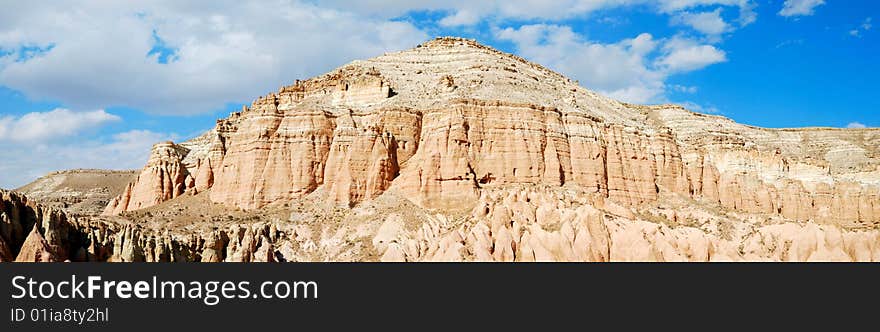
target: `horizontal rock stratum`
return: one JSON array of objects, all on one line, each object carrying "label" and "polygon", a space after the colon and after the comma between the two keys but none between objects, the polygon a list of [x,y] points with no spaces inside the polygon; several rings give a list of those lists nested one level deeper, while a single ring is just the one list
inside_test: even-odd
[{"label": "horizontal rock stratum", "polygon": [[212,188],[211,201],[250,209],[298,198],[318,190],[330,200],[350,206],[375,197],[395,185],[419,206],[432,207],[457,200],[474,200],[483,187],[522,183],[581,186],[629,207],[655,201],[666,191],[748,212],[779,214],[793,220],[844,223],[872,223],[880,221],[880,130],[793,129],[774,130],[741,125],[721,117],[693,113],[675,105],[641,106],[626,104],[605,98],[546,68],[465,39],[439,38],[413,49],[349,64],[322,76],[298,82],[254,101],[252,105],[218,122],[215,129],[191,141],[175,144],[169,142],[156,145],[146,168],[129,188],[106,209],[109,214],[151,206],[189,191]]},{"label": "horizontal rock stratum", "polygon": [[[106,218],[173,203],[182,197],[197,196],[217,205],[249,211],[319,202],[340,211],[334,225],[316,224],[301,211],[292,211],[288,221],[271,221],[274,232],[250,233],[248,243],[292,260],[811,260],[880,260],[877,228],[880,218],[880,129],[767,129],[738,124],[724,117],[695,113],[675,105],[640,106],[615,101],[581,87],[578,83],[539,65],[466,39],[445,37],[429,41],[415,48],[351,63],[326,74],[286,86],[219,121],[215,128],[188,142],[156,144],[145,168],[105,209]],[[213,234],[212,260],[225,260],[231,233]]]}]

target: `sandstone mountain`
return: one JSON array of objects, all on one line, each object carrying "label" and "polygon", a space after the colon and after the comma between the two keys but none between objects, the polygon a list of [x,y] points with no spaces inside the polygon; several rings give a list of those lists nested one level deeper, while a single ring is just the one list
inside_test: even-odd
[{"label": "sandstone mountain", "polygon": [[[640,106],[618,102],[587,90],[574,81],[534,63],[461,38],[438,38],[411,49],[349,64],[324,75],[285,86],[219,121],[215,128],[188,142],[156,144],[144,169],[87,227],[100,224],[102,237],[85,255],[123,261],[323,261],[327,260],[440,261],[691,261],[766,260],[879,261],[880,253],[880,129],[767,129],[738,124],[726,118],[690,112],[677,105]],[[91,234],[95,231],[76,227],[78,233]]]}]

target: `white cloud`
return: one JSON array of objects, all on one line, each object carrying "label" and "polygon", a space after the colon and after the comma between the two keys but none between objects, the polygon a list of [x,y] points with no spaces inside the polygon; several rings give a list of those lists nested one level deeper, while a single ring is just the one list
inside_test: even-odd
[{"label": "white cloud", "polygon": [[676,50],[663,59],[662,63],[669,66],[669,69],[673,71],[692,71],[703,68],[709,65],[726,61],[726,57],[725,52],[718,49],[710,45],[700,45],[684,49]]},{"label": "white cloud", "polygon": [[[21,61],[13,55],[0,56],[0,84],[22,92],[31,98],[54,100],[74,109],[94,109],[125,106],[160,114],[195,114],[216,110],[230,103],[246,102],[295,80],[320,74],[354,59],[372,57],[387,51],[411,47],[429,38],[425,32],[407,21],[394,19],[411,11],[434,10],[449,13],[436,23],[440,26],[469,26],[489,19],[492,25],[503,24],[504,20],[534,20],[557,21],[575,17],[585,17],[596,11],[627,6],[642,6],[662,15],[682,18],[682,22],[708,34],[734,30],[721,16],[722,8],[739,8],[739,24],[744,25],[754,21],[754,2],[750,0],[608,0],[514,1],[430,0],[417,2],[398,0],[347,1],[343,0],[317,1],[277,0],[268,11],[265,3],[222,0],[198,3],[163,0],[145,3],[99,1],[80,3],[57,2],[36,5],[29,1],[9,3],[0,14],[0,49],[22,50],[26,47],[52,48]],[[592,43],[563,35],[542,47],[562,47],[569,42],[599,63],[614,64],[623,74],[591,66],[570,51],[561,58],[532,57],[537,61],[547,60],[574,73],[598,74],[582,80],[604,88],[614,96],[631,97],[635,100],[651,100],[665,89],[663,82],[668,70],[692,70],[724,59],[723,51],[708,45],[669,54],[667,68],[657,68],[653,57],[648,61],[638,45]],[[654,37],[648,34],[650,51],[657,53]],[[156,54],[156,36],[166,48]],[[619,59],[601,59],[607,56],[624,56]],[[635,78],[621,77],[633,73]]]},{"label": "white cloud", "polygon": [[665,81],[670,75],[694,70],[726,60],[724,52],[714,47],[679,37],[663,40],[656,40],[651,34],[643,33],[632,39],[625,39],[615,43],[606,44],[590,41],[573,32],[570,27],[557,25],[535,24],[514,28],[508,28],[495,31],[496,38],[513,42],[521,55],[533,61],[540,63],[579,80],[583,86],[594,89],[611,97],[629,102],[639,103],[660,102],[665,101]]},{"label": "white cloud", "polygon": [[740,9],[739,22],[743,25],[751,24],[756,18],[754,0],[557,0],[553,1],[539,0],[425,0],[421,1],[401,0],[363,0],[359,1],[343,0],[320,1],[321,5],[380,18],[394,18],[414,10],[448,11],[449,15],[441,19],[441,23],[450,26],[468,25],[476,23],[483,19],[490,18],[497,20],[528,20],[555,21],[586,16],[598,11],[623,7],[643,6],[662,14],[671,14],[700,7],[719,6],[736,7]]},{"label": "white cloud", "polygon": [[690,26],[697,31],[707,35],[719,35],[731,30],[731,26],[721,17],[721,7],[713,11],[696,13],[684,12],[673,18],[673,22],[677,24]]},{"label": "white cloud", "polygon": [[48,112],[32,112],[19,117],[8,116],[0,117],[0,141],[33,142],[40,142],[73,136],[82,132],[96,129],[108,123],[122,120],[118,116],[107,113],[103,110],[87,112],[74,112],[67,109],[59,108]]},{"label": "white cloud", "polygon": [[16,188],[50,172],[63,169],[86,168],[115,169],[141,169],[146,162],[152,145],[158,142],[177,139],[175,135],[164,134],[141,130],[134,130],[117,134],[103,139],[64,141],[34,144],[17,144],[13,142],[0,142],[0,150],[4,151],[3,161],[0,165],[0,188]]},{"label": "white cloud", "polygon": [[103,137],[89,138],[102,127],[110,123],[121,121],[120,117],[101,110],[85,112],[77,112],[60,108],[45,112],[33,112],[18,116],[0,116],[0,151],[3,151],[0,163],[0,188],[14,188],[20,186],[52,171],[76,168],[133,169],[142,167],[148,157],[150,148],[154,143],[165,140],[176,139],[176,135],[163,134],[141,130],[133,130]]},{"label": "white cloud", "polygon": [[716,107],[711,105],[707,105],[705,106],[694,102],[688,101],[678,103],[682,105],[682,106],[691,111],[706,114],[719,115],[724,113]]},{"label": "white cloud", "polygon": [[736,20],[740,26],[746,26],[757,21],[757,14],[755,10],[757,4],[752,0],[659,0],[650,2],[657,3],[662,10],[668,13],[672,13],[694,9],[714,6],[739,7],[739,16]]},{"label": "white cloud", "polygon": [[739,17],[737,20],[740,26],[746,26],[753,23],[757,20],[757,13],[755,9],[758,5],[751,1],[744,1],[740,6],[740,12]]},{"label": "white cloud", "polygon": [[853,129],[862,129],[867,128],[867,126],[861,123],[857,122],[850,122],[846,127],[846,128]]},{"label": "white cloud", "polygon": [[[407,22],[368,18],[344,11],[328,9],[297,1],[278,1],[268,10],[266,4],[231,0],[194,3],[167,0],[145,3],[102,1],[79,3],[46,3],[19,2],[8,4],[0,14],[0,49],[19,49],[28,45],[41,46],[54,45],[53,49],[23,61],[11,61],[12,54],[0,60],[0,84],[22,92],[31,98],[56,100],[72,108],[104,108],[114,106],[127,106],[163,114],[193,114],[216,110],[231,102],[245,102],[294,80],[319,74],[352,60],[380,55],[387,50],[409,48],[427,39],[426,34]],[[173,62],[159,63],[159,54],[148,55],[155,45],[154,33],[174,52]]]},{"label": "white cloud", "polygon": [[737,6],[742,6],[750,3],[752,1],[742,0],[659,0],[654,2],[658,3],[660,7],[667,11],[674,11],[714,5]]},{"label": "white cloud", "polygon": [[480,20],[480,16],[472,11],[462,9],[464,10],[458,10],[455,14],[447,16],[442,19],[438,22],[441,26],[448,27],[460,26],[464,26],[476,24]]},{"label": "white cloud", "polygon": [[566,26],[536,24],[523,26],[517,29],[509,28],[495,32],[498,39],[513,41],[520,54],[531,60],[548,66],[580,81],[583,86],[600,91],[613,97],[633,102],[642,102],[653,99],[663,91],[662,76],[648,68],[645,55],[656,49],[656,42],[650,34],[642,34],[634,38],[611,44],[596,43],[582,38]]},{"label": "white cloud", "polygon": [[815,8],[824,4],[825,4],[825,0],[786,0],[783,5],[783,7],[778,13],[778,15],[786,17],[799,16],[809,16],[814,14]]},{"label": "white cloud", "polygon": [[668,53],[657,62],[667,71],[671,73],[675,73],[688,72],[704,68],[710,65],[727,61],[726,53],[712,45],[699,44],[693,41],[679,37],[675,37],[663,46]]}]

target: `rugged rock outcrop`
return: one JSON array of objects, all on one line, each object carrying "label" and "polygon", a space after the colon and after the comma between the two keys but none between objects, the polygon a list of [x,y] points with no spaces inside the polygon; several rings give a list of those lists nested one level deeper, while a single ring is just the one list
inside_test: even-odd
[{"label": "rugged rock outcrop", "polygon": [[0,191],[0,261],[11,261],[14,256],[15,261],[61,261],[67,258],[73,249],[79,245],[80,241],[71,229],[71,220],[64,212],[53,207],[44,207],[29,200],[24,196],[15,192]]},{"label": "rugged rock outcrop", "polygon": [[5,262],[9,262],[13,261],[14,256],[12,254],[11,250],[4,240],[0,236],[0,263]]},{"label": "rugged rock outcrop", "polygon": [[163,142],[153,146],[147,165],[134,181],[127,186],[121,195],[110,201],[103,214],[116,214],[125,211],[149,207],[182,195],[187,189],[195,187],[195,181],[182,161],[189,152],[187,148],[172,142]]},{"label": "rugged rock outcrop", "polygon": [[523,189],[485,193],[464,224],[438,216],[414,230],[406,230],[396,216],[386,219],[373,239],[374,244],[381,254],[381,260],[396,261],[470,261],[792,261],[880,261],[880,231],[846,231],[836,226],[786,222],[757,224],[744,220],[732,224],[697,209],[680,208],[665,211],[673,215],[670,219],[690,220],[687,226],[651,222],[635,215],[635,211],[620,206],[599,196],[571,195],[571,191],[562,192]]},{"label": "rugged rock outcrop", "polygon": [[18,262],[57,262],[58,258],[55,254],[53,249],[39,231],[37,225],[35,224],[22,246],[15,261]]},{"label": "rugged rock outcrop", "polygon": [[[208,197],[210,202],[251,211],[291,206],[291,220],[240,220],[220,223],[203,214],[187,228],[161,224],[150,218],[109,222],[97,221],[77,229],[87,244],[80,258],[119,261],[251,261],[360,260],[413,261],[447,260],[510,261],[709,261],[748,260],[793,261],[880,261],[880,129],[765,129],[738,124],[726,118],[695,113],[674,105],[638,106],[604,98],[543,67],[468,40],[441,37],[413,49],[351,63],[327,74],[286,86],[219,121],[214,129],[188,142],[156,144],[146,168],[104,211],[109,216],[178,201],[183,197]],[[13,254],[24,238],[5,237]],[[303,209],[310,200],[320,204]]]},{"label": "rugged rock outcrop", "polygon": [[315,192],[335,203],[348,207],[373,198],[394,187],[420,206],[441,208],[475,200],[483,189],[507,184],[578,185],[628,207],[652,204],[664,193],[679,194],[734,210],[780,215],[792,220],[867,226],[880,222],[880,130],[844,130],[822,129],[776,130],[742,126],[724,118],[693,113],[674,105],[648,106],[629,105],[604,98],[543,67],[468,40],[441,37],[413,49],[349,64],[325,75],[286,86],[218,122],[216,128],[191,142],[157,144],[145,170],[132,185],[106,208],[109,215],[159,204],[190,190],[198,192],[210,189],[213,202],[250,209],[300,198]]},{"label": "rugged rock outcrop", "polygon": [[286,220],[194,224],[190,227],[171,227],[162,223],[69,218],[57,210],[43,208],[14,193],[4,193],[0,202],[0,231],[0,261],[19,261],[205,262],[377,261],[880,261],[880,232],[876,229],[849,229],[839,226],[786,220],[783,216],[757,213],[718,214],[714,205],[697,203],[679,196],[661,197],[662,204],[649,208],[632,208],[617,203],[603,194],[577,186],[516,184],[482,190],[473,207],[461,212],[443,213],[400,202],[401,198],[389,193],[353,209],[322,210],[319,206],[301,206]]},{"label": "rugged rock outcrop", "polygon": [[323,222],[309,212],[294,213],[289,220],[258,221],[247,223],[206,224],[195,228],[166,228],[161,225],[102,223],[75,226],[89,243],[83,250],[87,259],[74,256],[71,261],[94,260],[121,262],[219,262],[370,261],[682,261],[698,262],[719,261],[880,261],[880,230],[849,230],[839,226],[787,221],[783,217],[758,214],[718,215],[710,205],[702,206],[665,197],[671,203],[645,210],[637,210],[620,205],[602,195],[577,188],[524,185],[512,185],[502,189],[483,190],[474,207],[462,214],[450,215],[406,205],[399,207],[384,204],[393,202],[386,196],[370,203],[375,205],[326,213]]},{"label": "rugged rock outcrop", "polygon": [[0,191],[0,262],[54,262],[71,261],[75,262],[94,261],[125,262],[182,262],[198,261],[211,262],[228,261],[259,262],[278,261],[273,244],[282,234],[272,225],[266,224],[246,225],[233,225],[224,230],[212,232],[181,229],[153,229],[130,223],[120,219],[112,220],[90,217],[69,217],[63,211],[35,203],[19,193]]}]

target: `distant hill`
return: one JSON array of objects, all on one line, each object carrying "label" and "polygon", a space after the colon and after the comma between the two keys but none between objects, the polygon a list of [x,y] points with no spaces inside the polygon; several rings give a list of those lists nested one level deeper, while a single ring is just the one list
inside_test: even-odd
[{"label": "distant hill", "polygon": [[77,169],[53,172],[15,190],[22,193],[44,205],[61,209],[72,215],[96,215],[100,214],[110,199],[122,193],[128,183],[134,180],[137,172],[132,170],[120,171],[89,169]]}]

